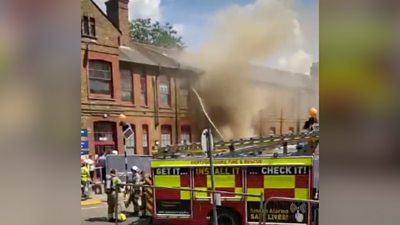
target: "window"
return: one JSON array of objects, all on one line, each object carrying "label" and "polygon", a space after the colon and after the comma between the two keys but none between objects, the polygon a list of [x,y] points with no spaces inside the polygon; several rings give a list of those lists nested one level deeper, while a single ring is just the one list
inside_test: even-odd
[{"label": "window", "polygon": [[171,130],[171,126],[167,125],[162,125],[161,128],[161,147],[164,147],[168,145],[171,145],[171,136],[172,132]]},{"label": "window", "polygon": [[90,93],[95,94],[112,95],[112,80],[111,63],[103,61],[95,60],[90,60],[89,63],[89,71],[90,89]]},{"label": "window", "polygon": [[276,127],[270,127],[270,135],[275,135],[276,133]]},{"label": "window", "polygon": [[122,69],[120,70],[121,80],[121,97],[122,101],[129,102],[133,102],[133,79],[131,71],[128,69]]},{"label": "window", "polygon": [[116,145],[115,143],[116,137],[116,124],[112,122],[104,121],[97,121],[99,122],[94,122],[94,140],[95,154],[99,155],[107,151],[111,151],[115,149]]},{"label": "window", "polygon": [[191,131],[190,126],[182,126],[181,129],[181,140],[182,144],[190,144],[191,140]]},{"label": "window", "polygon": [[141,75],[140,79],[141,91],[141,98],[144,105],[147,106],[148,102],[147,101],[147,79],[146,74],[144,71]]},{"label": "window", "polygon": [[180,82],[180,105],[182,108],[186,108],[188,107],[189,97],[189,83],[187,79],[181,79]]},{"label": "window", "polygon": [[149,136],[148,127],[147,125],[143,125],[142,127],[143,143],[143,154],[146,155],[150,155],[149,148]]},{"label": "window", "polygon": [[87,16],[83,16],[81,23],[81,34],[84,35],[89,35],[89,18]]},{"label": "window", "polygon": [[131,124],[131,127],[133,131],[133,135],[128,138],[125,139],[125,143],[127,154],[136,154],[135,141],[136,143],[135,138],[136,133],[135,130],[135,125]]},{"label": "window", "polygon": [[95,37],[96,35],[95,24],[95,20],[94,18],[90,18],[89,21],[89,26],[90,24],[89,29],[90,27],[89,34],[90,36]]},{"label": "window", "polygon": [[93,17],[83,16],[81,22],[81,33],[83,36],[94,37],[96,36],[96,32],[95,19]]},{"label": "window", "polygon": [[160,84],[159,88],[160,98],[160,104],[164,106],[170,106],[170,82],[168,77],[163,75],[164,76],[160,76]]}]

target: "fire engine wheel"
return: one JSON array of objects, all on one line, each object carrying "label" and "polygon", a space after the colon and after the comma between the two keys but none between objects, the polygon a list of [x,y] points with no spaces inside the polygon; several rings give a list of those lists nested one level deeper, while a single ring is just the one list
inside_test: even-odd
[{"label": "fire engine wheel", "polygon": [[[221,209],[217,211],[218,217],[218,225],[241,225],[241,221],[240,217],[235,211],[227,209]],[[211,218],[211,225],[212,223],[212,216]]]}]

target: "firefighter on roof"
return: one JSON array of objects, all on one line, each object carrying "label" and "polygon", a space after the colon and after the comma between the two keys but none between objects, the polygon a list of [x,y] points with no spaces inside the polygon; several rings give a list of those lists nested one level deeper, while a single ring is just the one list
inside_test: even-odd
[{"label": "firefighter on roof", "polygon": [[303,127],[303,129],[310,131],[315,131],[316,129],[316,125],[318,125],[318,118],[317,120],[318,114],[318,110],[315,108],[311,108],[309,111],[310,118],[309,116],[309,118],[305,123]]},{"label": "firefighter on roof", "polygon": [[[133,212],[134,214],[138,214],[139,217],[140,215],[141,202],[142,188],[140,187],[130,187],[127,191],[128,197],[128,199],[125,203],[125,207],[128,208],[132,202],[134,211]],[[132,176],[132,177],[130,182],[134,185],[139,185],[143,184],[142,181],[142,177],[139,169],[136,165],[131,168]]]}]

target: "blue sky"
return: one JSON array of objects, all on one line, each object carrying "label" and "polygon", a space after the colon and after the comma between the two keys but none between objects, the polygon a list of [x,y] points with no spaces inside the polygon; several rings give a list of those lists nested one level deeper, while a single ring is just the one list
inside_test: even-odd
[{"label": "blue sky", "polygon": [[[176,29],[183,37],[184,41],[189,48],[194,49],[199,48],[206,40],[209,28],[212,23],[212,19],[215,14],[220,11],[235,4],[242,6],[253,4],[257,0],[131,0],[129,6],[130,14],[130,18],[150,18],[164,22],[168,22],[174,25]],[[318,44],[318,23],[319,17],[318,13],[319,5],[318,0],[278,0],[292,2],[292,9],[296,12],[298,21],[300,25],[304,42],[302,51],[312,56],[312,61],[318,61]],[[283,62],[282,57],[290,58],[289,54],[295,53],[283,53],[277,58],[266,63],[270,66],[277,67],[287,65]],[[105,9],[104,0],[93,0],[103,9]]]}]

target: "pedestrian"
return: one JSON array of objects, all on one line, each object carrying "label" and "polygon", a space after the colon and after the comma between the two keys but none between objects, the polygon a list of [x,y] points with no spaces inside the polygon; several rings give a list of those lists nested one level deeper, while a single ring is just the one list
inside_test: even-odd
[{"label": "pedestrian", "polygon": [[[136,215],[140,216],[140,211],[142,203],[141,200],[142,188],[139,186],[132,187],[132,186],[127,190],[128,198],[126,202],[125,200],[125,207],[128,208],[132,202],[133,206],[133,214],[138,214]],[[131,169],[132,175],[130,182],[131,184],[136,185],[142,185],[142,178],[140,174],[139,168],[137,166],[133,166]]]},{"label": "pedestrian", "polygon": [[109,179],[110,184],[107,184],[108,181],[106,181],[107,205],[108,203],[108,221],[111,222],[115,221],[115,219],[119,219],[114,217],[116,207],[118,210],[118,212],[121,212],[121,204],[120,204],[122,199],[121,192],[121,188],[122,181],[118,178],[116,169],[111,169],[110,172],[110,181]]},{"label": "pedestrian", "polygon": [[87,161],[88,168],[90,173],[90,177],[93,182],[94,176],[94,172],[95,168],[94,161],[91,159],[93,158],[92,155],[89,155],[89,158],[85,161]]},{"label": "pedestrian", "polygon": [[89,185],[91,180],[90,179],[90,174],[89,169],[88,169],[86,160],[81,160],[81,190],[82,194],[81,198],[85,200],[89,198]]},{"label": "pedestrian", "polygon": [[101,178],[103,183],[105,182],[106,178],[106,158],[107,152],[103,152],[100,157],[99,156],[97,163],[99,168],[100,167],[101,169]]}]

